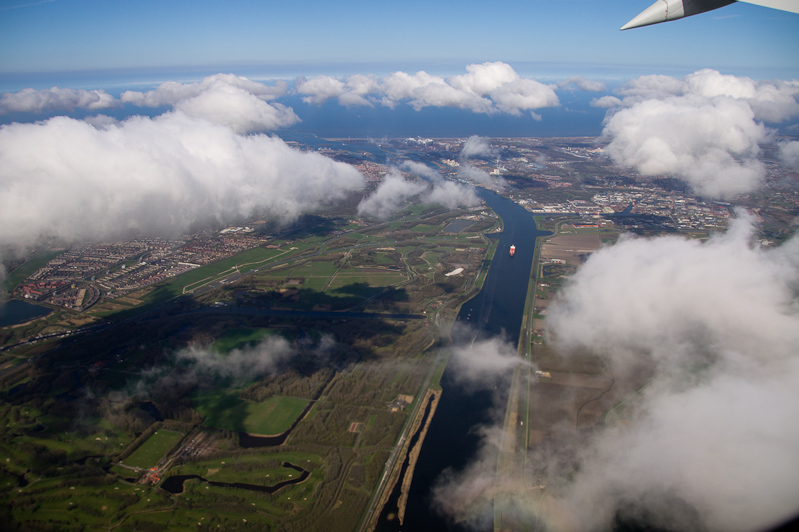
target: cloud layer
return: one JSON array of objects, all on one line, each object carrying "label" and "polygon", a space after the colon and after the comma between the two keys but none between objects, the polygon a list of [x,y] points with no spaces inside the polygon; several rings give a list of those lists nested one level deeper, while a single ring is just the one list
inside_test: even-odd
[{"label": "cloud layer", "polygon": [[120,101],[138,106],[155,107],[170,106],[190,116],[206,119],[215,123],[229,126],[239,133],[270,130],[286,127],[297,123],[299,119],[291,108],[275,103],[267,102],[285,94],[288,86],[286,82],[280,81],[271,86],[230,74],[218,74],[204,78],[201,82],[183,84],[175,82],[167,82],[150,91],[144,92],[126,91],[121,94]]},{"label": "cloud layer", "polygon": [[225,354],[207,347],[191,346],[176,352],[175,359],[180,362],[188,362],[193,373],[197,376],[205,375],[214,377],[231,378],[239,384],[262,376],[283,371],[294,356],[301,352],[307,357],[311,356],[322,361],[328,358],[335,348],[335,340],[330,336],[324,336],[316,343],[306,342],[299,346],[293,345],[282,336],[269,336],[256,345],[239,349],[234,349]]},{"label": "cloud layer", "polygon": [[242,136],[223,126],[176,111],[153,118],[137,117],[96,127],[83,121],[60,117],[33,124],[13,124],[0,127],[0,179],[4,192],[0,197],[0,245],[31,243],[42,237],[54,236],[68,240],[110,238],[131,232],[149,234],[166,232],[178,234],[197,224],[225,223],[258,213],[288,221],[327,202],[333,201],[363,187],[363,178],[355,168],[314,153],[304,153],[289,147],[281,139],[262,135]]},{"label": "cloud layer", "polygon": [[360,75],[352,76],[342,80],[328,76],[318,76],[310,79],[299,78],[294,81],[298,93],[304,95],[305,102],[319,105],[331,99],[337,99],[340,104],[346,106],[366,106],[383,105],[391,108],[404,102],[417,110],[427,107],[451,107],[465,109],[480,113],[506,113],[518,115],[525,111],[558,106],[559,100],[553,88],[531,79],[520,77],[510,65],[500,62],[467,65],[465,74],[445,78],[420,71],[414,74],[396,72],[384,78]]},{"label": "cloud layer", "polygon": [[406,179],[398,168],[391,168],[376,190],[359,204],[358,209],[359,215],[383,219],[390,217],[402,208],[403,204],[411,200],[423,203],[436,203],[451,209],[478,205],[480,201],[472,188],[461,184],[446,180],[439,173],[423,164],[407,161],[402,166],[402,170],[410,174],[425,178],[425,181]]},{"label": "cloud layer", "polygon": [[772,134],[763,122],[775,123],[799,116],[799,81],[754,81],[749,78],[724,75],[714,70],[704,69],[679,79],[661,75],[645,76],[632,80],[617,91],[619,96],[604,96],[593,101],[593,105],[612,108],[606,118],[603,135],[611,140],[606,151],[617,165],[633,168],[644,175],[674,175],[687,181],[698,193],[716,198],[726,198],[755,190],[765,177],[765,167],[756,159],[760,144],[770,140]]},{"label": "cloud layer", "polygon": [[[582,266],[551,310],[547,321],[553,338],[563,350],[586,349],[605,357],[615,375],[623,375],[632,365],[647,359],[657,373],[635,403],[636,413],[628,425],[606,428],[587,444],[577,447],[578,469],[568,487],[552,491],[552,507],[565,508],[576,521],[577,528],[607,529],[617,514],[642,517],[666,529],[759,530],[799,513],[799,454],[799,309],[796,298],[799,281],[799,241],[796,237],[779,248],[767,250],[752,245],[753,225],[748,216],[741,216],[726,233],[703,243],[678,237],[626,240],[597,252]],[[694,510],[684,512],[687,522],[675,522],[674,504],[662,504],[668,500]]]},{"label": "cloud layer", "polygon": [[120,107],[127,104],[143,107],[170,107],[191,116],[208,120],[215,123],[228,126],[240,133],[270,130],[290,126],[300,121],[291,108],[278,103],[266,103],[285,94],[288,88],[288,82],[280,81],[271,86],[230,74],[216,74],[194,83],[166,82],[147,92],[124,91],[118,100],[103,90],[86,90],[55,87],[43,90],[25,89],[15,93],[3,93],[0,97],[0,114],[11,112],[28,112],[39,113],[45,111],[70,112],[77,108],[99,110]]},{"label": "cloud layer", "polygon": [[1,93],[0,98],[0,114],[12,112],[27,112],[38,113],[46,111],[71,111],[77,108],[82,108],[92,110],[98,110],[119,107],[121,103],[104,90],[89,90],[53,87],[49,89],[39,90],[29,88],[13,93]]}]

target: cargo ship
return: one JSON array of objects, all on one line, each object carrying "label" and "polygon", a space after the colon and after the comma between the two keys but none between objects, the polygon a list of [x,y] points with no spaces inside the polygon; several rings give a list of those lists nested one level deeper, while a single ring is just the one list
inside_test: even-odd
[{"label": "cargo ship", "polygon": [[509,253],[510,257],[513,257],[515,253],[516,248],[515,245],[512,245],[511,244]]}]

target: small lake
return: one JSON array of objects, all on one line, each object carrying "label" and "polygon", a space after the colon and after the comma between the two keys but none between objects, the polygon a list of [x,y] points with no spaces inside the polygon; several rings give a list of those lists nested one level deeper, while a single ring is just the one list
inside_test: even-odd
[{"label": "small lake", "polygon": [[20,300],[12,299],[0,304],[0,327],[5,327],[22,323],[48,314],[52,311],[45,307],[34,305]]}]

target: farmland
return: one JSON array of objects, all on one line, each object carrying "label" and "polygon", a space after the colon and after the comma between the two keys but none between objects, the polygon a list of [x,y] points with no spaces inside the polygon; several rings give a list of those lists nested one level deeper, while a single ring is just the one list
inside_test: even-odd
[{"label": "farmland", "polygon": [[[467,212],[421,208],[399,223],[336,226],[327,220],[321,233],[306,228],[307,234],[249,250],[91,309],[88,313],[100,325],[95,331],[58,341],[23,346],[1,355],[19,364],[1,375],[5,400],[1,422],[4,439],[0,446],[0,491],[7,521],[51,529],[112,528],[117,530],[276,527],[286,530],[352,530],[356,527],[408,417],[406,410],[387,407],[401,397],[416,397],[439,362],[433,348],[441,324],[452,318],[484,269],[489,241],[469,228],[492,228],[497,219],[489,215],[456,234],[444,231]],[[308,473],[302,482],[283,485],[271,493],[225,487],[227,482],[271,488],[298,476],[297,466]],[[206,480],[186,480],[181,493],[166,493],[160,483],[174,475],[196,475]],[[246,434],[269,436],[284,433],[308,411],[279,445],[244,439]],[[65,309],[39,322],[55,324],[85,317]],[[33,363],[23,358],[35,348],[42,356]],[[460,266],[462,275],[445,276]]]}]

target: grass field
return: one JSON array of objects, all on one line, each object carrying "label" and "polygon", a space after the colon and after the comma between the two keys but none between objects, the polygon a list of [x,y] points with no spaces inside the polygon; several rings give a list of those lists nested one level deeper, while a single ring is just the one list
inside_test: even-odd
[{"label": "grass field", "polygon": [[322,456],[313,454],[297,452],[283,452],[281,453],[262,453],[188,463],[172,470],[170,474],[197,474],[211,480],[221,482],[239,482],[270,486],[294,477],[298,474],[295,469],[283,467],[282,463],[287,461],[299,466],[308,471],[317,470],[325,465]]},{"label": "grass field", "polygon": [[271,329],[247,328],[232,328],[226,330],[224,336],[215,341],[213,345],[214,349],[222,353],[228,353],[234,349],[241,349],[245,347],[256,345],[258,343],[271,333]]},{"label": "grass field", "polygon": [[265,435],[276,435],[286,431],[302,412],[310,401],[299,398],[280,396],[274,396],[260,403],[246,401],[238,397],[238,393],[234,391],[222,390],[214,390],[194,397],[195,409],[204,417],[206,426],[221,429]]},{"label": "grass field", "polygon": [[291,277],[329,277],[337,271],[337,266],[331,262],[313,261],[315,262],[309,262],[292,270]]},{"label": "grass field", "polygon": [[278,249],[268,249],[257,247],[208,265],[187,272],[179,276],[165,286],[170,288],[175,295],[198,288],[223,276],[238,272],[244,273],[264,264],[278,255],[286,252]]},{"label": "grass field", "polygon": [[350,270],[342,270],[330,283],[329,290],[339,290],[350,285],[365,285],[372,288],[390,286],[405,281],[407,278],[405,274],[386,271],[384,272],[369,272],[369,273]]},{"label": "grass field", "polygon": [[150,468],[156,465],[161,458],[174,447],[183,436],[183,434],[168,430],[162,429],[157,431],[132,454],[124,460],[125,465],[143,468]]},{"label": "grass field", "polygon": [[10,291],[26,278],[43,266],[64,251],[45,251],[39,253],[16,269],[9,273],[0,285],[4,291]]},{"label": "grass field", "polygon": [[[245,273],[264,265],[273,260],[280,259],[300,253],[311,246],[301,243],[286,249],[268,249],[259,247],[244,251],[226,259],[186,272],[163,284],[158,285],[140,298],[147,306],[162,303],[180,295],[220,280],[229,275],[236,273]],[[141,309],[132,310],[133,307],[106,302],[96,307],[92,314],[102,317],[113,315],[121,317],[141,311]]]}]

